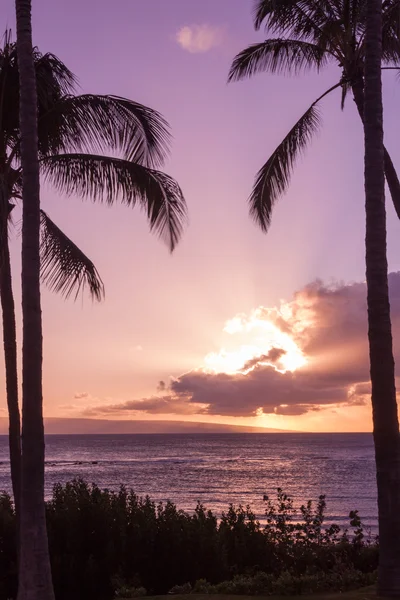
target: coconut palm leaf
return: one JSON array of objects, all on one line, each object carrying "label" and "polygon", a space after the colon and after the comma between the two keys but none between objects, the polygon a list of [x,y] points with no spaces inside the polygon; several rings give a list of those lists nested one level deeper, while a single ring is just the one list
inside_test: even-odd
[{"label": "coconut palm leaf", "polygon": [[399,40],[400,32],[400,3],[396,2],[387,8],[387,11],[383,13],[382,34],[382,63],[386,65],[396,66],[400,66],[400,44]]},{"label": "coconut palm leaf", "polygon": [[[170,135],[168,123],[158,112],[139,103],[118,96],[89,94],[74,96],[77,83],[75,76],[57,57],[50,53],[42,55],[35,49],[34,53],[38,98],[38,125],[39,151],[41,156],[63,152],[99,151],[103,153],[105,149],[121,153],[128,160],[133,160],[150,167],[156,167],[162,164],[169,150],[170,142]],[[19,78],[15,44],[9,42],[9,37],[5,37],[5,46],[0,51],[0,96],[1,100],[0,113],[0,123],[8,139],[7,146],[12,148],[12,159],[19,158]]]},{"label": "coconut palm leaf", "polygon": [[[349,34],[345,32],[346,26],[341,18],[336,19],[328,19],[325,23],[321,24],[320,29],[314,37],[313,42],[322,50],[328,51],[337,59],[339,63],[345,59],[347,47],[347,41]],[[350,22],[346,25],[351,29],[351,24]]]},{"label": "coconut palm leaf", "polygon": [[[57,100],[67,94],[71,94],[76,86],[76,79],[70,70],[55,56],[49,53],[43,55],[35,48],[34,53],[34,60],[37,86],[38,106],[38,112],[39,116],[51,106]],[[5,35],[5,43],[0,52],[0,72],[1,78],[0,82],[1,100],[2,131],[6,133],[19,133],[19,79],[16,44],[11,42],[9,37]]]},{"label": "coconut palm leaf", "polygon": [[323,50],[314,44],[300,40],[284,39],[278,38],[276,39],[269,39],[261,43],[251,45],[240,52],[234,59],[229,72],[228,81],[237,81],[261,72],[267,71],[273,73],[297,74],[303,70],[307,70],[315,68],[317,71],[328,63],[329,55]]},{"label": "coconut palm leaf", "polygon": [[[389,29],[391,30],[393,35],[400,36],[400,0],[384,0],[382,4],[382,15],[383,37],[383,44],[386,31]],[[363,20],[364,30],[365,28],[365,11],[364,9]]]},{"label": "coconut palm leaf", "polygon": [[339,82],[327,90],[315,100],[306,112],[302,115],[257,174],[252,193],[249,199],[250,214],[263,231],[268,231],[273,207],[278,197],[286,191],[295,162],[320,127],[321,121],[317,104],[326,96],[336,89],[343,86],[343,82]]},{"label": "coconut palm leaf", "polygon": [[287,34],[291,38],[301,38],[305,40],[312,41],[317,40],[321,34],[321,28],[333,14],[326,14],[324,8],[326,3],[332,11],[329,2],[309,0],[257,0],[254,12],[254,25],[257,30],[264,24],[265,29],[273,33]]},{"label": "coconut palm leaf", "polygon": [[295,162],[299,155],[306,147],[312,137],[320,127],[321,122],[317,107],[313,104],[302,116],[275,150],[268,160],[258,173],[252,193],[249,199],[250,209],[250,214],[265,233],[269,228],[273,206],[280,195],[286,191]]},{"label": "coconut palm leaf", "polygon": [[392,35],[388,32],[385,36],[385,40],[382,46],[382,63],[386,65],[395,65],[400,66],[400,43],[399,39],[397,35]]},{"label": "coconut palm leaf", "polygon": [[38,122],[41,156],[52,154],[70,152],[102,152],[106,149],[122,153],[124,158],[150,167],[154,167],[163,163],[169,149],[170,140],[169,125],[157,111],[122,97],[107,95],[86,94],[78,96],[65,96],[59,99],[45,112],[39,116]]},{"label": "coconut palm leaf", "polygon": [[34,52],[34,58],[39,106],[42,102],[44,107],[49,101],[49,90],[51,89],[53,94],[53,98],[59,98],[66,95],[71,94],[76,91],[77,85],[77,79],[74,75],[58,57],[51,53],[41,54],[35,47]]},{"label": "coconut palm leaf", "polygon": [[45,212],[41,210],[41,236],[40,243],[41,265],[41,280],[53,291],[58,292],[68,298],[73,293],[78,296],[80,291],[87,287],[93,299],[101,301],[104,296],[104,285],[96,268],[90,259],[58,228]]},{"label": "coconut palm leaf", "polygon": [[44,177],[56,187],[60,192],[68,194],[76,194],[93,200],[112,204],[119,199],[127,205],[134,206],[138,203],[145,211],[150,224],[150,229],[155,231],[167,242],[172,252],[181,236],[187,213],[187,206],[181,190],[176,181],[166,174],[126,160],[89,154],[66,154],[47,157],[41,160],[41,167]]}]

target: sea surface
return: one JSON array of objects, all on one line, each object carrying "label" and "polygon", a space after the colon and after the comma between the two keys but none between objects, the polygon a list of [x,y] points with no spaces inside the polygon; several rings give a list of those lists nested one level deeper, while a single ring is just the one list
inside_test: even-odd
[{"label": "sea surface", "polygon": [[[264,513],[263,494],[274,497],[278,486],[294,498],[297,508],[309,499],[316,500],[321,493],[326,495],[328,521],[343,525],[348,524],[348,513],[357,508],[366,526],[376,533],[377,520],[376,491],[373,444],[370,434],[230,434],[51,435],[46,437],[46,496],[50,498],[53,484],[81,477],[102,487],[117,490],[122,483],[140,495],[148,495],[155,501],[170,499],[180,508],[192,512],[198,500],[220,515],[230,503],[250,505],[262,522]],[[0,436],[0,490],[11,491],[7,436]]]}]

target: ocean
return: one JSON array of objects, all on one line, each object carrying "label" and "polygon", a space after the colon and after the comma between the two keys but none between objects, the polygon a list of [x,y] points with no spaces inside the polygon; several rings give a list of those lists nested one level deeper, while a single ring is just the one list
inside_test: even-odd
[{"label": "ocean", "polygon": [[[358,510],[365,525],[375,534],[377,527],[376,489],[373,442],[371,434],[256,434],[229,433],[223,434],[143,434],[121,435],[46,435],[46,498],[50,497],[53,484],[80,477],[101,487],[116,490],[123,484],[140,495],[148,495],[155,501],[173,500],[181,510],[193,511],[198,500],[220,516],[230,503],[249,505],[262,522],[264,513],[263,495],[275,497],[278,486],[294,499],[296,508],[309,499],[316,500],[320,494],[326,494],[328,522],[335,522],[342,526],[348,524],[348,515],[351,510]],[[7,436],[0,436],[0,490],[11,492]]]}]

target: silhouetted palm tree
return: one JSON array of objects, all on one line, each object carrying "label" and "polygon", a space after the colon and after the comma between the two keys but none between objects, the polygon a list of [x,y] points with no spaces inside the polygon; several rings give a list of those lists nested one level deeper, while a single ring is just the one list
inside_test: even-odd
[{"label": "silhouetted palm tree", "polygon": [[[17,147],[19,122],[18,108],[19,86],[16,47],[11,41],[10,32],[6,31],[4,38],[4,45],[0,52],[0,96],[3,100],[0,104],[0,142],[3,150],[0,156],[2,195],[3,206],[1,247],[0,292],[2,311],[4,352],[5,356],[7,398],[9,417],[9,436],[12,485],[17,514],[19,506],[20,474],[20,419],[18,399],[17,355],[15,313],[9,252],[7,223],[14,206],[11,201],[18,201],[21,197],[21,171]],[[42,280],[65,285],[69,283],[79,291],[79,284],[88,284],[93,297],[100,299],[103,291],[103,284],[93,264],[50,219],[42,210],[41,215],[41,247],[42,259],[41,264]],[[35,52],[35,66],[41,85],[40,105],[49,106],[54,87],[50,61]],[[45,89],[50,96],[44,103]],[[63,277],[58,283],[54,277]],[[14,151],[13,162],[9,159]],[[47,80],[45,72],[51,77]]]},{"label": "silhouetted palm tree", "polygon": [[[42,407],[42,329],[40,287],[40,193],[37,120],[37,102],[36,81],[32,47],[31,8],[30,0],[16,0],[17,48],[19,74],[20,156],[22,175],[23,220],[22,229],[22,307],[23,329],[22,372],[22,429],[23,439],[21,463],[21,488],[19,522],[21,540],[19,562],[18,600],[54,600],[46,526],[44,495],[44,433]],[[2,213],[8,207],[3,194]]]},{"label": "silhouetted palm tree", "polygon": [[[181,235],[186,216],[186,204],[180,187],[172,178],[157,169],[163,162],[169,149],[169,135],[167,122],[155,111],[125,98],[89,94],[75,96],[76,80],[64,64],[51,54],[42,55],[34,49],[33,54],[37,86],[38,142],[39,167],[44,177],[60,191],[112,204],[118,200],[130,206],[138,204],[145,210],[151,229],[164,238],[172,251]],[[0,86],[3,84],[2,113],[5,117],[2,122],[4,141],[4,151],[2,155],[5,209],[1,219],[2,245],[4,249],[1,287],[6,299],[3,320],[9,317],[3,333],[10,343],[5,345],[6,350],[12,345],[16,357],[15,322],[5,222],[10,211],[10,199],[21,197],[22,180],[24,173],[21,167],[19,116],[15,108],[18,104],[19,91],[16,47],[7,40],[0,60]],[[88,284],[92,295],[99,299],[103,296],[103,285],[93,264],[59,229],[42,210],[41,215],[41,277],[50,287],[65,294],[78,293],[83,285]],[[15,385],[16,394],[10,396],[15,426],[9,430],[15,434],[14,454],[18,457],[19,423],[17,385]],[[10,352],[8,364],[15,372],[10,382],[17,384],[16,362]],[[21,535],[25,549],[21,558],[21,570],[24,563],[22,558],[31,552],[26,547],[23,524]],[[31,571],[29,575],[19,572],[29,587],[33,583]],[[43,465],[43,447],[42,454],[35,454],[36,465]],[[41,433],[36,429],[36,440],[41,447]],[[38,496],[43,504],[42,489],[37,488]],[[104,155],[103,151],[109,151],[111,156]],[[24,439],[23,453],[27,446]],[[44,477],[41,470],[37,477]],[[23,458],[22,471],[26,467]],[[41,526],[42,536],[46,533]]]},{"label": "silhouetted palm tree", "polygon": [[269,228],[274,202],[287,188],[294,163],[321,123],[317,105],[323,97],[340,87],[342,91],[342,108],[348,92],[352,92],[364,126],[365,140],[366,238],[366,266],[368,293],[368,315],[374,432],[377,472],[380,549],[379,591],[382,595],[400,596],[400,440],[397,410],[388,289],[386,245],[386,219],[384,199],[384,180],[385,174],[398,216],[400,216],[399,182],[390,158],[383,145],[381,74],[382,64],[396,67],[400,62],[398,15],[400,3],[395,0],[349,0],[257,0],[254,25],[259,28],[264,21],[267,29],[278,37],[250,47],[237,55],[231,67],[230,80],[240,79],[260,71],[296,73],[311,68],[319,70],[330,62],[336,62],[342,70],[340,81],[319,97],[302,116],[258,173],[250,200],[250,213],[265,232]]},{"label": "silhouetted palm tree", "polygon": [[[336,64],[340,70],[340,76],[337,82],[317,98],[295,124],[258,173],[250,200],[251,214],[264,231],[268,230],[272,208],[278,197],[286,191],[296,159],[305,148],[321,125],[319,104],[323,98],[338,88],[342,91],[342,109],[349,92],[353,94],[359,114],[363,118],[364,89],[365,25],[366,0],[257,0],[254,13],[254,23],[257,30],[264,24],[267,33],[277,37],[269,37],[263,42],[249,46],[235,57],[229,73],[229,81],[237,81],[261,72],[295,75],[314,70],[318,72],[330,64]],[[400,49],[397,12],[400,6],[398,0],[384,0],[383,5],[383,50],[382,61],[385,68],[400,66]],[[385,174],[396,212],[400,219],[400,183],[389,155],[385,149]]]},{"label": "silhouetted palm tree", "polygon": [[386,226],[383,133],[383,118],[381,72],[382,40],[382,0],[367,0],[365,44],[365,93],[364,116],[365,152],[366,232],[366,275],[368,294],[368,328],[375,450],[377,474],[380,555],[378,577],[378,593],[382,596],[400,596],[400,438],[395,383],[395,368],[393,356],[388,281],[388,269],[386,251]]}]

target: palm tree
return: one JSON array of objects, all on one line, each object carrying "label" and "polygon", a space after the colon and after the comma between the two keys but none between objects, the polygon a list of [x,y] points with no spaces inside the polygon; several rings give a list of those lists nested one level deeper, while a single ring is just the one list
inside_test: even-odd
[{"label": "palm tree", "polygon": [[[14,499],[17,516],[19,512],[21,447],[20,449],[20,418],[18,398],[17,355],[15,312],[9,252],[7,222],[11,222],[11,212],[15,206],[9,200],[19,200],[21,196],[21,170],[8,168],[8,155],[12,151],[11,140],[19,127],[18,104],[19,86],[16,45],[11,42],[11,33],[7,30],[4,36],[4,46],[0,51],[0,96],[3,100],[0,104],[0,143],[2,150],[0,158],[4,213],[2,217],[2,227],[0,275],[0,295],[2,310],[3,338],[5,361],[7,400],[9,416],[9,435],[11,475]],[[103,284],[93,264],[75,244],[41,211],[41,266],[42,280],[49,283],[53,280],[53,287],[59,285],[61,291],[71,291],[75,286],[78,293],[80,285],[88,285],[93,298],[100,300],[103,293]],[[40,75],[43,70],[43,60],[35,53],[35,66]],[[44,77],[39,77],[43,91],[46,81]],[[71,287],[63,289],[63,284],[68,284],[69,274]],[[51,74],[50,64],[45,67]],[[49,85],[48,93],[53,89],[53,85]]]},{"label": "palm tree", "polygon": [[383,118],[381,72],[382,48],[382,9],[381,0],[367,0],[365,42],[365,92],[364,115],[365,160],[366,228],[366,268],[368,315],[368,329],[375,451],[377,475],[380,552],[378,579],[378,593],[382,596],[400,596],[400,442],[395,383],[395,369],[392,345],[392,336],[388,287],[388,269],[386,251],[386,217],[384,191],[385,180],[384,174]]},{"label": "palm tree", "polygon": [[[113,96],[73,95],[76,83],[75,78],[59,60],[51,54],[41,55],[35,49],[31,52],[37,88],[37,116],[38,166],[44,177],[60,191],[112,204],[118,199],[130,206],[140,205],[146,212],[151,229],[165,239],[172,251],[180,237],[186,216],[186,204],[180,187],[172,178],[156,168],[163,163],[169,144],[168,124],[157,112],[127,99]],[[27,404],[29,390],[23,383],[23,424],[21,518],[21,545],[19,591],[19,598],[51,598],[53,594],[48,566],[47,543],[44,515],[43,485],[44,481],[44,441],[41,397],[29,397],[35,401]],[[87,283],[97,296],[103,295],[101,281],[81,256],[81,267],[77,268],[77,249],[42,211],[40,219],[42,224],[42,278],[54,289],[68,295]],[[14,107],[20,91],[12,74],[2,81],[8,93],[4,93],[1,103],[5,116],[1,125],[6,129],[3,155],[4,167],[2,179],[5,191],[4,198],[21,198],[21,181],[26,177],[21,162],[23,145],[19,125],[19,119]],[[0,215],[1,246],[5,245],[7,237],[4,224],[10,209],[9,203],[4,202],[5,210]],[[26,20],[22,30],[27,32],[31,3],[24,1],[19,6],[19,15]],[[16,55],[11,50],[8,68],[15,75]],[[29,538],[28,528],[37,533],[37,539]],[[114,156],[98,153],[106,147]],[[27,356],[23,367],[32,368]],[[34,542],[41,541],[35,556]],[[11,286],[2,286],[3,291],[9,289],[12,298]],[[26,456],[28,448],[36,451]],[[35,312],[38,321],[41,315]]]},{"label": "palm tree", "polygon": [[33,56],[31,21],[31,0],[16,0],[17,43],[20,89],[20,118],[23,213],[22,236],[22,291],[23,347],[22,360],[23,370],[22,393],[23,411],[22,430],[21,489],[19,522],[21,539],[19,562],[19,583],[18,600],[32,599],[53,600],[54,596],[51,573],[46,527],[44,496],[44,432],[42,408],[42,332],[40,286],[40,194],[38,148],[37,107],[36,81]]},{"label": "palm tree", "polygon": [[331,61],[335,61],[342,71],[340,80],[316,100],[293,127],[259,172],[250,199],[250,213],[265,232],[269,227],[273,205],[279,196],[286,190],[295,161],[321,123],[317,105],[326,95],[338,88],[342,88],[342,108],[348,92],[352,92],[364,126],[365,138],[366,239],[366,265],[368,296],[368,314],[374,436],[377,472],[380,546],[379,593],[386,596],[400,596],[400,441],[396,399],[395,380],[388,288],[386,246],[386,219],[384,199],[384,180],[385,174],[399,218],[398,179],[391,160],[383,145],[381,69],[396,67],[400,60],[400,48],[397,16],[400,3],[396,0],[344,0],[257,0],[254,23],[258,29],[265,20],[268,30],[281,36],[247,48],[234,59],[229,76],[231,80],[244,78],[260,71],[297,73],[304,69],[320,69]]},{"label": "palm tree", "polygon": [[[341,72],[337,82],[319,96],[303,114],[258,173],[250,200],[250,213],[265,232],[269,227],[272,208],[278,197],[286,191],[295,162],[298,156],[306,147],[321,126],[319,105],[322,99],[335,90],[341,89],[341,104],[343,109],[348,93],[352,93],[361,119],[363,119],[364,91],[365,25],[366,0],[257,0],[254,13],[254,25],[257,30],[264,24],[266,32],[275,36],[246,48],[234,58],[229,75],[229,81],[238,81],[262,72],[294,75],[313,70],[319,72],[330,64],[336,64]],[[398,68],[400,64],[400,48],[397,12],[400,6],[399,0],[383,0],[383,41],[382,58],[383,68]],[[385,174],[395,209],[400,219],[400,184],[389,153],[384,149]]]}]

